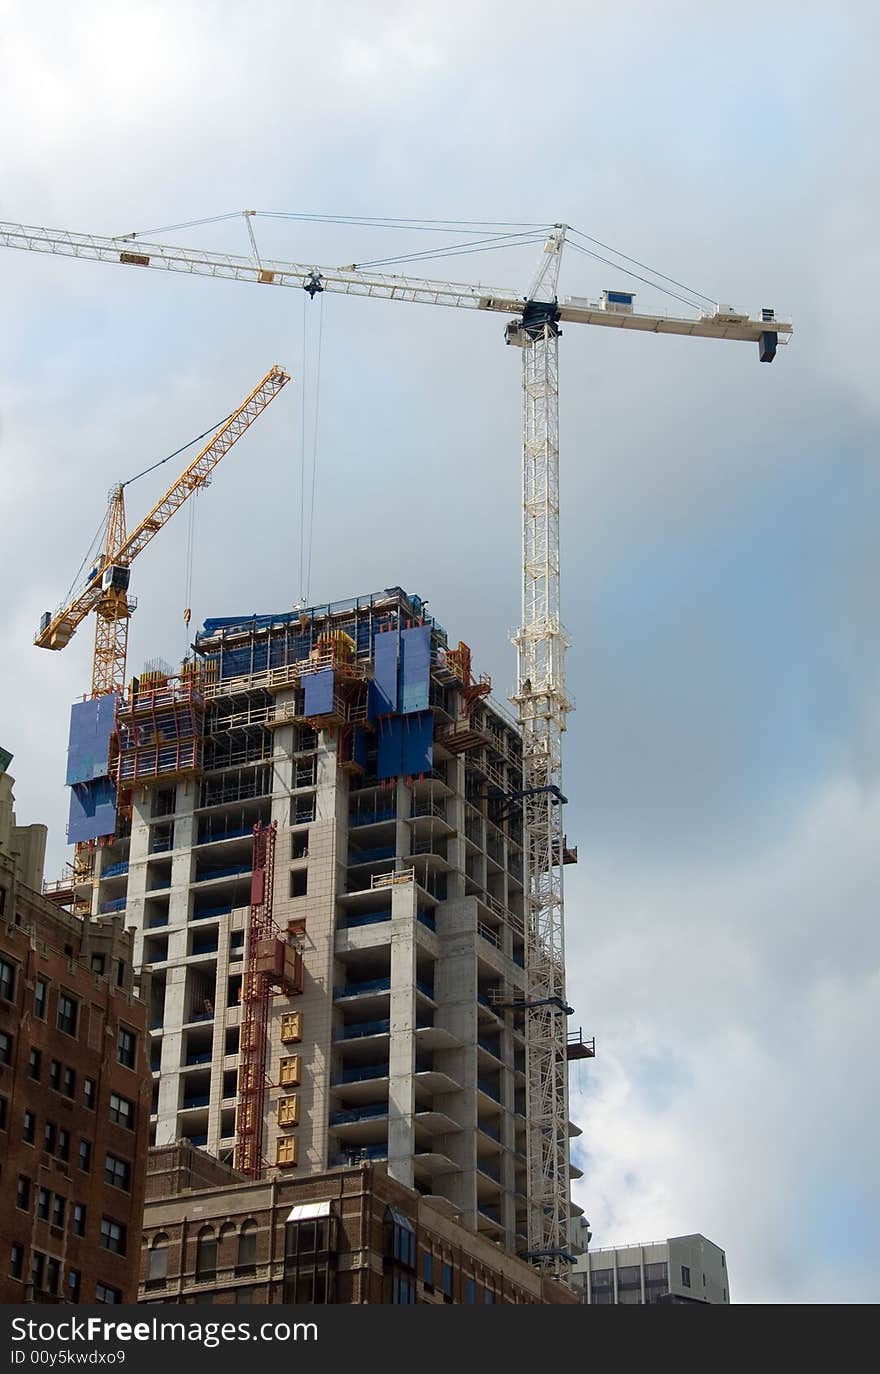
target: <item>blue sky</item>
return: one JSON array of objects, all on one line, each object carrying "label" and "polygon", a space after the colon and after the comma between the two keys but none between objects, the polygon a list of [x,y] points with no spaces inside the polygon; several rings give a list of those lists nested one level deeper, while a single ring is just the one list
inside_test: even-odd
[{"label": "blue sky", "polygon": [[[877,1149],[877,869],[880,751],[878,628],[876,306],[877,9],[869,4],[558,3],[549,13],[524,4],[215,3],[63,6],[7,6],[0,58],[0,116],[15,133],[0,150],[1,218],[113,234],[243,209],[570,223],[723,301],[792,315],[798,333],[771,368],[759,366],[754,347],[566,328],[562,343],[563,612],[570,633],[569,686],[578,703],[566,740],[567,828],[581,861],[566,873],[571,998],[600,1055],[573,1079],[584,1178],[577,1189],[600,1245],[701,1230],[728,1250],[734,1298],[745,1301],[877,1300]],[[88,687],[89,633],[81,632],[63,655],[40,654],[29,644],[41,611],[60,600],[99,521],[108,488],[225,416],[276,360],[289,365],[295,380],[221,468],[196,510],[193,617],[279,608],[298,598],[303,338],[313,367],[319,315],[300,294],[138,273],[0,251],[0,458],[4,495],[1,743],[13,751],[19,818],[49,821],[52,868],[65,859],[63,780],[68,704]],[[323,309],[316,510],[310,596],[320,602],[400,582],[423,595],[452,636],[470,641],[503,697],[515,674],[508,634],[519,618],[519,355],[502,344],[503,317],[326,298]],[[186,518],[177,518],[137,564],[130,666],[182,653]],[[425,240],[365,229],[259,222],[264,252],[332,265],[406,251]],[[425,273],[524,289],[535,264],[532,248],[425,265]],[[569,253],[561,290],[586,295],[629,284],[624,274]],[[224,224],[171,239],[245,252],[244,229]],[[130,520],[161,492],[167,469],[130,489]],[[677,304],[635,282],[643,308]]]}]

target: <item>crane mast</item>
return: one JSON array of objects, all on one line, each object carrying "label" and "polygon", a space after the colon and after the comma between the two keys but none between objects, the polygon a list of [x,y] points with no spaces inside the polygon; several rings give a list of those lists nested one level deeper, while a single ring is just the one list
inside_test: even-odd
[{"label": "crane mast", "polygon": [[96,617],[91,689],[92,697],[123,690],[125,683],[129,618],[137,603],[128,594],[131,563],[186,500],[208,482],[213,469],[288,382],[289,374],[275,365],[220,427],[133,531],[127,536],[123,483],[111,488],[105,542],[101,557],[83,587],[55,614],[45,613],[35,638],[37,647],[59,650],[65,647],[86,616],[94,610]]},{"label": "crane mast", "polygon": [[[325,268],[259,258],[250,222],[246,220],[254,258],[145,242],[132,235],[123,240],[0,221],[0,246],[136,267],[305,290],[311,297],[325,290],[349,295],[496,312],[510,316],[504,337],[522,349],[522,622],[514,638],[518,656],[515,702],[523,738],[522,799],[526,871],[526,997],[513,1003],[526,1017],[529,1209],[528,1258],[562,1280],[569,1273],[570,1177],[568,1142],[567,1015],[564,956],[562,736],[571,704],[566,692],[564,662],[567,641],[560,616],[558,396],[558,345],[561,322],[673,335],[755,342],[762,362],[772,362],[779,343],[787,343],[793,327],[766,307],[753,317],[721,304],[694,317],[635,311],[631,292],[605,292],[599,300],[557,296],[559,268],[568,226],[554,225],[529,293],[362,270],[356,266]],[[73,630],[57,618],[46,629],[45,647],[62,647]],[[63,642],[50,643],[53,631]]]},{"label": "crane mast", "polygon": [[518,654],[517,687],[513,695],[523,736],[522,798],[526,865],[526,1016],[529,1210],[528,1215],[528,1256],[544,1268],[564,1278],[569,1261],[570,1191],[568,1134],[567,1021],[564,952],[562,738],[571,704],[565,690],[564,656],[567,644],[560,613],[558,378],[559,313],[555,295],[566,228],[559,226],[547,240],[543,260],[520,319],[507,325],[506,340],[522,348],[522,550],[521,625],[514,638]]},{"label": "crane mast", "polygon": [[[129,622],[134,604],[128,593],[128,575],[118,573],[107,578],[95,608],[95,635],[92,664],[91,697],[119,690],[124,684]],[[109,570],[116,564],[118,551],[126,537],[126,520],[123,483],[118,483],[110,490],[109,509],[102,567]]]}]

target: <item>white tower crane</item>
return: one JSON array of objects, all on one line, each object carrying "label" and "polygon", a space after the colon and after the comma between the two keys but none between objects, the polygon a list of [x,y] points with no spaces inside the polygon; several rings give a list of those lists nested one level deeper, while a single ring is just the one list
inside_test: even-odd
[{"label": "white tower crane", "polygon": [[526,1016],[529,1222],[527,1258],[563,1280],[569,1271],[570,1184],[568,1138],[567,1021],[563,918],[562,736],[571,704],[566,692],[564,660],[567,643],[560,616],[558,394],[558,345],[561,322],[758,343],[761,362],[772,362],[778,343],[787,343],[793,327],[766,307],[754,318],[721,305],[694,318],[637,312],[630,292],[604,291],[598,301],[557,295],[560,263],[568,226],[556,225],[547,236],[540,267],[527,295],[452,282],[383,274],[351,267],[331,269],[259,258],[249,221],[255,212],[243,212],[254,250],[253,259],[138,240],[134,234],[124,240],[0,222],[0,245],[87,260],[301,289],[313,296],[322,291],[497,312],[513,317],[505,328],[506,341],[522,349],[522,623],[514,638],[518,653],[516,703],[523,735],[522,796],[525,838],[527,996],[518,1003]]}]

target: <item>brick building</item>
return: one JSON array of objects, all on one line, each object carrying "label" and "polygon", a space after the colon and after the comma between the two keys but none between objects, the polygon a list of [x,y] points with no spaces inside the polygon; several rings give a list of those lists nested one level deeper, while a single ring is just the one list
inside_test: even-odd
[{"label": "brick building", "polygon": [[83,921],[44,897],[41,890],[46,827],[15,825],[11,777],[0,774],[0,1179],[0,1302],[121,1302],[134,1300],[137,1286],[151,1084],[146,1048],[146,1005],[135,995],[132,936],[119,916]]},{"label": "brick building", "polygon": [[140,1301],[162,1303],[513,1304],[577,1303],[577,1296],[481,1235],[460,1224],[451,1205],[441,1198],[428,1199],[389,1177],[386,1165],[367,1162],[303,1176],[252,1181],[183,1140],[175,1145],[150,1149],[147,1175]]}]

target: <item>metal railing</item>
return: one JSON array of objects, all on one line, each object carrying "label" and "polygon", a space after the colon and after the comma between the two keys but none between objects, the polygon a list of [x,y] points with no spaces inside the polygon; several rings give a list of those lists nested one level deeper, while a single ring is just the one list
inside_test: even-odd
[{"label": "metal railing", "polygon": [[415,871],[412,867],[407,869],[393,870],[387,873],[372,875],[370,885],[372,889],[410,883],[415,881]]},{"label": "metal railing", "polygon": [[372,1065],[368,1065],[355,1069],[342,1070],[331,1078],[331,1086],[335,1086],[387,1077],[389,1073],[389,1063],[379,1063]]},{"label": "metal railing", "polygon": [[343,918],[337,927],[342,930],[353,929],[374,924],[384,923],[390,920],[392,915],[391,910],[387,909],[379,912],[371,912],[349,915]]},{"label": "metal railing", "polygon": [[366,813],[353,813],[349,815],[349,824],[350,828],[386,822],[396,820],[396,812],[394,808],[378,810]]},{"label": "metal railing", "polygon": [[359,1022],[348,1024],[335,1034],[334,1039],[339,1040],[347,1040],[361,1038],[376,1034],[383,1034],[390,1031],[390,1019],[382,1019],[382,1020]]},{"label": "metal railing", "polygon": [[349,850],[347,861],[350,867],[384,860],[395,857],[395,846],[382,846],[375,848],[358,851],[354,850]]},{"label": "metal railing", "polygon": [[333,988],[333,999],[340,999],[365,994],[386,992],[390,990],[390,977],[377,978],[379,979],[365,980]]},{"label": "metal railing", "polygon": [[237,865],[223,866],[215,868],[197,869],[194,881],[196,883],[227,877],[235,877],[250,873],[252,869],[251,863]]},{"label": "metal railing", "polygon": [[103,879],[126,875],[129,870],[129,862],[125,860],[112,865],[105,869],[101,875]]},{"label": "metal railing", "polygon": [[196,921],[217,917],[231,913],[232,909],[231,903],[223,905],[205,908],[194,909],[192,913],[191,920]]},{"label": "metal railing", "polygon": [[353,1109],[336,1111],[330,1114],[329,1121],[330,1126],[356,1123],[362,1120],[374,1119],[388,1116],[389,1108],[387,1103],[371,1105]]}]

